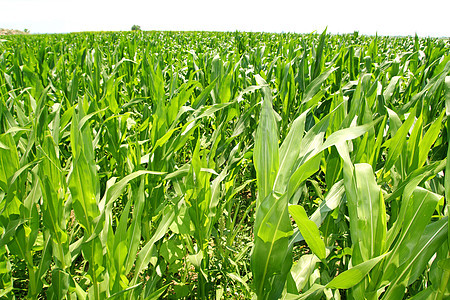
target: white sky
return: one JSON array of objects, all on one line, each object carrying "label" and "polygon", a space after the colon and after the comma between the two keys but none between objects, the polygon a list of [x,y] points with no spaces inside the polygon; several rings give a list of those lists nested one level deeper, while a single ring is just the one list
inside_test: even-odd
[{"label": "white sky", "polygon": [[310,33],[315,30],[322,31],[327,25],[329,33],[350,33],[356,30],[363,34],[396,35],[443,36],[450,36],[450,0],[378,0],[340,0],[296,0],[274,0],[270,1],[238,0],[219,1],[209,0],[156,0],[128,0],[124,1],[112,0],[0,0],[0,28],[19,29],[28,29],[33,33],[56,33],[80,31],[116,30],[130,30],[133,24],[137,24],[144,30],[167,30],[254,31]]}]

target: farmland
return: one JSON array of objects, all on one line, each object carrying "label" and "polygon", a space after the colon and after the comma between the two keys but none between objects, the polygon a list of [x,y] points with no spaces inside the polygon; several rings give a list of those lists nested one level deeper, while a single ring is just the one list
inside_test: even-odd
[{"label": "farmland", "polygon": [[89,32],[58,35],[19,35],[0,38],[0,299],[8,299],[264,299],[445,299],[449,297],[449,231],[450,161],[446,160],[449,152],[450,76],[450,40],[433,38],[348,35],[226,32]]}]

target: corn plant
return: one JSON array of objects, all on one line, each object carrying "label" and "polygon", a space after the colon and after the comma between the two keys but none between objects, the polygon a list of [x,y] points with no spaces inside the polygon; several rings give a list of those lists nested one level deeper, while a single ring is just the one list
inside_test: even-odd
[{"label": "corn plant", "polygon": [[357,33],[333,35],[326,32],[312,34],[225,32],[90,32],[48,35],[5,36],[0,42],[0,299],[160,299],[251,299],[448,299],[449,218],[449,178],[450,46],[447,39],[412,37],[363,36]]}]

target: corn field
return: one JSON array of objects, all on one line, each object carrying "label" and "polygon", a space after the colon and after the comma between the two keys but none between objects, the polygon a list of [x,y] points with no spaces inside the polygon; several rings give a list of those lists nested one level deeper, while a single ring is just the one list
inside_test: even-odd
[{"label": "corn field", "polygon": [[61,35],[4,36],[0,43],[0,299],[393,299],[448,299],[450,266],[449,246],[450,148],[450,39],[348,35],[226,32],[87,32]]}]

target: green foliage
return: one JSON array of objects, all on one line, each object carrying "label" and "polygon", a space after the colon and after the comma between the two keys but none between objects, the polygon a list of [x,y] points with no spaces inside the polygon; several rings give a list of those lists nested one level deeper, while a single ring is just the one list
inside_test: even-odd
[{"label": "green foliage", "polygon": [[0,299],[155,299],[162,298],[273,299],[445,299],[449,297],[449,180],[450,48],[447,40],[438,39],[370,37],[358,34],[330,35],[325,31],[320,34],[219,33],[197,32],[123,32],[6,36],[0,45]]},{"label": "green foliage", "polygon": [[132,31],[140,31],[141,29],[142,28],[138,25],[133,25],[131,28]]}]

